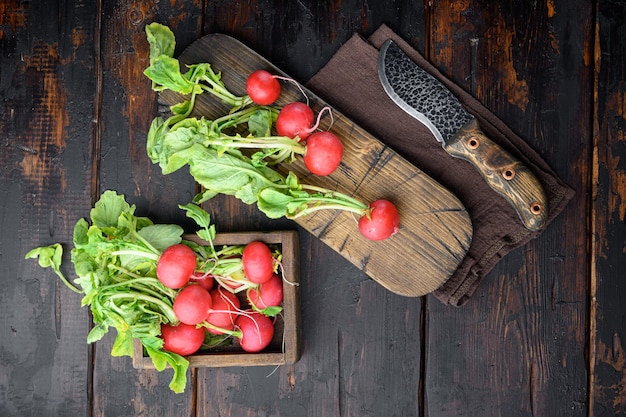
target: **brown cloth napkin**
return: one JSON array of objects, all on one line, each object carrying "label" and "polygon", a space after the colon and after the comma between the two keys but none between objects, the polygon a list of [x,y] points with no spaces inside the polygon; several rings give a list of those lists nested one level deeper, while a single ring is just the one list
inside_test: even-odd
[{"label": "brown cloth napkin", "polygon": [[356,33],[309,82],[307,86],[342,113],[361,126],[456,195],[465,206],[472,220],[474,229],[473,240],[466,256],[452,276],[433,293],[442,303],[459,306],[467,302],[485,275],[508,253],[538,236],[543,230],[532,232],[524,227],[514,209],[499,195],[491,189],[473,166],[468,162],[448,155],[427,128],[400,109],[390,100],[380,84],[377,71],[378,49],[388,39],[392,39],[419,65],[447,86],[479,121],[484,131],[491,139],[516,156],[532,170],[543,184],[549,200],[549,223],[561,212],[574,194],[573,190],[560,180],[540,156],[521,138],[514,133],[500,120],[469,94],[446,78],[430,64],[414,49],[386,26],[381,26],[367,41]]}]

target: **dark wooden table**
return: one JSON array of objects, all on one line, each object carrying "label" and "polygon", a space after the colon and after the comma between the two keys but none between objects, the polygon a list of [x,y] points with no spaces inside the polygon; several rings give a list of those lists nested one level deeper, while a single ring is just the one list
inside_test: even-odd
[{"label": "dark wooden table", "polygon": [[[395,1],[133,1],[25,2],[11,0],[0,2],[0,283],[0,416],[402,416],[626,416],[625,248],[626,186],[626,3],[604,0],[475,1],[471,0]],[[175,203],[190,201],[197,188],[185,170],[164,178],[145,156],[145,136],[157,109],[154,95],[142,72],[149,60],[144,26],[154,20],[170,25],[178,38],[177,53],[205,33],[221,32],[238,38],[303,83],[316,73],[355,32],[366,36],[384,23],[400,34],[448,76],[471,93],[527,140],[577,193],[573,201],[539,238],[503,258],[463,308],[446,307],[431,296],[406,299],[388,292],[305,231],[301,231],[303,355],[297,364],[278,368],[233,368],[193,370],[185,394],[175,395],[168,388],[170,373],[132,369],[131,359],[110,357],[113,334],[91,346],[85,340],[91,324],[87,309],[80,307],[80,296],[67,290],[52,272],[22,259],[30,248],[59,241],[70,246],[74,222],[87,214],[102,190],[113,189],[125,194],[141,214],[158,221],[190,225]],[[296,228],[289,220],[268,221],[253,208],[228,199],[218,199],[211,208],[219,231]]]}]

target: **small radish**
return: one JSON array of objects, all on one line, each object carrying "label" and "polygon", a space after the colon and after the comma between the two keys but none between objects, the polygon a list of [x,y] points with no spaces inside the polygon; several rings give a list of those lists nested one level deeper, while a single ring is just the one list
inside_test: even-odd
[{"label": "small radish", "polygon": [[246,90],[252,101],[260,105],[269,105],[276,101],[280,95],[281,89],[279,81],[271,74],[267,71],[263,70],[258,70],[251,73],[246,80]]},{"label": "small radish", "polygon": [[[236,315],[240,308],[240,300],[236,295],[226,290],[223,290],[218,287],[210,292],[212,300],[212,307],[206,319],[206,322],[214,326],[227,330],[234,330]],[[207,328],[207,331],[213,334],[223,334],[224,332],[215,329]]]},{"label": "small radish", "polygon": [[339,165],[343,156],[343,145],[340,139],[334,134],[327,131],[317,132],[310,135],[306,141],[306,150],[303,159],[306,167],[312,174],[323,176],[331,174]]},{"label": "small radish", "polygon": [[190,276],[190,281],[198,284],[203,287],[209,291],[213,289],[214,284],[214,280],[213,276],[208,273],[199,272],[195,272]]},{"label": "small radish", "polygon": [[203,328],[196,328],[196,326],[182,323],[175,326],[170,324],[161,324],[161,336],[164,341],[163,349],[170,352],[176,353],[182,356],[188,356],[198,351],[204,342],[205,336],[205,332]]},{"label": "small radish", "polygon": [[399,222],[399,216],[396,207],[390,202],[386,200],[376,200],[370,204],[364,215],[359,219],[358,224],[359,229],[362,235],[371,240],[383,240],[397,233]]},{"label": "small radish", "polygon": [[157,278],[167,287],[173,289],[178,289],[187,284],[196,267],[196,256],[192,249],[185,245],[181,244],[175,244],[165,249],[157,261],[156,272]]},{"label": "small radish", "polygon": [[234,325],[238,328],[240,333],[237,337],[241,347],[244,351],[252,353],[260,351],[264,349],[271,343],[274,333],[274,326],[271,319],[257,312],[249,311],[248,314],[239,316]]},{"label": "small radish", "polygon": [[274,273],[274,261],[270,248],[263,242],[259,241],[255,241],[245,245],[242,256],[242,261],[244,273],[247,279],[254,284],[261,284],[269,280]]},{"label": "small radish", "polygon": [[174,300],[173,305],[173,309],[177,318],[183,323],[193,325],[200,323],[206,319],[212,306],[212,299],[210,294],[206,289],[199,285],[188,285],[181,290]]},{"label": "small radish", "polygon": [[247,299],[251,306],[256,310],[261,311],[269,307],[279,306],[283,300],[283,286],[281,277],[275,273],[270,280],[258,286],[258,288],[250,288],[247,292]]},{"label": "small radish", "polygon": [[302,140],[306,139],[312,131],[311,128],[314,122],[315,117],[311,108],[303,102],[293,102],[284,106],[279,113],[275,124],[278,135],[294,138],[297,136]]}]

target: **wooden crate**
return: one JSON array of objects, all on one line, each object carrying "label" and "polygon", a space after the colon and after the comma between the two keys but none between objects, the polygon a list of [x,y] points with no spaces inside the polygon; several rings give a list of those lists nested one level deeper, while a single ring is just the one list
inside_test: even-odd
[{"label": "wooden crate", "polygon": [[[190,367],[260,366],[294,364],[300,357],[300,315],[299,282],[299,244],[297,231],[273,231],[271,232],[242,232],[218,234],[214,242],[214,246],[245,244],[259,240],[271,245],[278,245],[283,255],[282,265],[286,279],[292,283],[283,282],[284,299],[283,304],[283,312],[276,318],[274,338],[270,344],[263,352],[255,353],[244,352],[236,343],[230,346],[215,348],[211,351],[201,352],[186,357],[190,363]],[[135,340],[134,347],[133,366],[138,369],[155,369],[152,361],[145,353],[139,340]],[[208,244],[194,235],[185,235],[184,238],[202,244]],[[242,302],[242,307],[249,305],[245,299],[245,292],[237,293]]]}]

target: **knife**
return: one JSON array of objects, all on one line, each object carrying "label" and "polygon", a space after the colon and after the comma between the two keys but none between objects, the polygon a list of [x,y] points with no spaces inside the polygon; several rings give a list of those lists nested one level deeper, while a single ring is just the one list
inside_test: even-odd
[{"label": "knife", "polygon": [[541,229],[545,225],[548,215],[547,198],[542,185],[530,169],[487,137],[483,132],[476,118],[466,111],[458,99],[438,80],[419,66],[401,50],[399,46],[391,40],[387,40],[380,49],[378,68],[379,77],[385,91],[394,102],[407,113],[425,125],[442,145],[444,150],[453,157],[465,159],[473,164],[491,188],[507,200],[515,209],[525,227],[533,231]]}]

